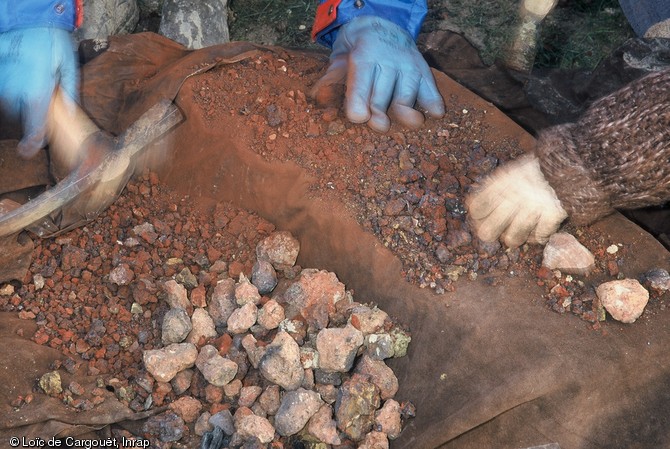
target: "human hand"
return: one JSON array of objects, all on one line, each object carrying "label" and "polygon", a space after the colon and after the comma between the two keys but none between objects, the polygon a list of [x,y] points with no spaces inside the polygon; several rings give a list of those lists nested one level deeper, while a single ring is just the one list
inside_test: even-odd
[{"label": "human hand", "polygon": [[386,132],[391,126],[390,114],[402,124],[411,128],[418,128],[424,123],[424,114],[414,109],[415,105],[426,111],[428,115],[438,118],[444,115],[445,109],[443,100],[437,88],[430,68],[419,52],[410,34],[397,25],[387,20],[372,16],[359,16],[340,28],[330,58],[330,65],[326,73],[314,86],[312,93],[320,104],[335,97],[334,91],[346,81],[345,107],[347,119],[355,123],[367,123],[375,131]]},{"label": "human hand", "polygon": [[70,33],[62,29],[44,27],[12,30],[0,34],[0,106],[9,114],[20,118],[23,126],[23,137],[18,146],[19,155],[29,159],[45,146],[47,138],[47,115],[56,86],[59,85],[73,101],[77,98],[78,71]]},{"label": "human hand", "polygon": [[553,188],[549,185],[540,169],[539,161],[535,155],[525,155],[495,170],[480,189],[469,195],[466,201],[469,217],[480,239],[484,241],[492,241],[501,238],[508,247],[517,247],[527,241],[534,243],[545,243],[567,217],[567,213],[563,208]]}]

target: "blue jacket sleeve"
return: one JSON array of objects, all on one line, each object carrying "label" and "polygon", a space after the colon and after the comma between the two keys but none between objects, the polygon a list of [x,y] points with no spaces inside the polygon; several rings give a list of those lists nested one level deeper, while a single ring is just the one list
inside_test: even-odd
[{"label": "blue jacket sleeve", "polygon": [[666,0],[619,0],[620,5],[632,27],[638,36],[643,36],[650,27],[655,24],[666,20],[670,18],[670,1]]},{"label": "blue jacket sleeve", "polygon": [[[336,3],[335,20],[331,22],[321,30],[315,30],[315,40],[320,43],[331,48],[336,38],[339,27],[347,23],[357,16],[366,15],[381,17],[394,23],[407,31],[416,40],[427,11],[427,0],[343,0],[339,3],[326,0],[319,0],[319,5]],[[323,15],[328,11],[322,11]]]},{"label": "blue jacket sleeve", "polygon": [[0,0],[0,32],[23,28],[42,27],[50,27],[61,28],[70,31],[74,31],[77,18],[77,5],[76,0]]}]

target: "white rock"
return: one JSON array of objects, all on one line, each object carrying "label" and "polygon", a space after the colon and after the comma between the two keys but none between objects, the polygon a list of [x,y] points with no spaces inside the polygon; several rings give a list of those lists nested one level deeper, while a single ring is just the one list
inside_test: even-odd
[{"label": "white rock", "polygon": [[276,300],[270,300],[259,310],[257,322],[264,328],[269,330],[277,328],[281,322],[285,319],[285,312],[282,306]]},{"label": "white rock", "polygon": [[336,422],[333,418],[333,410],[331,406],[327,404],[323,404],[317,413],[313,415],[308,424],[308,432],[319,440],[330,445],[337,445],[341,444],[341,439],[338,434],[336,426]]},{"label": "white rock", "polygon": [[208,312],[213,319],[216,326],[226,326],[228,318],[236,310],[237,306],[235,299],[235,281],[229,278],[219,281],[216,285],[212,294],[208,302]]},{"label": "white rock", "polygon": [[201,308],[196,308],[191,317],[192,329],[188,336],[186,341],[190,343],[197,344],[202,336],[206,339],[211,338],[216,338],[218,334],[216,331],[214,321],[205,309]]},{"label": "white rock", "polygon": [[195,364],[201,372],[206,380],[213,385],[221,387],[226,385],[232,381],[237,373],[238,365],[233,361],[223,357],[219,354],[215,347],[211,345],[205,345],[201,350],[197,357]]},{"label": "white rock", "polygon": [[316,348],[319,354],[319,363],[320,369],[326,372],[346,372],[350,370],[353,364],[358,348],[364,343],[364,337],[362,332],[350,325],[343,328],[329,328],[323,329],[318,333],[316,341]]},{"label": "white rock", "polygon": [[265,348],[257,346],[257,341],[255,337],[251,334],[246,334],[243,338],[241,343],[243,347],[247,354],[249,360],[253,367],[257,369],[259,364],[262,357],[265,353]]},{"label": "white rock", "polygon": [[173,344],[161,349],[144,351],[143,356],[144,363],[147,370],[155,379],[161,382],[169,382],[180,371],[193,366],[199,353],[194,345],[189,343],[181,343],[177,344]]},{"label": "white rock", "polygon": [[310,419],[321,407],[324,403],[317,392],[301,388],[294,391],[290,391],[284,394],[280,407],[275,416],[275,426],[277,433],[283,436],[289,436],[298,433],[303,429]]},{"label": "white rock", "polygon": [[239,283],[235,286],[235,296],[236,302],[240,307],[250,302],[256,305],[260,304],[261,296],[257,287],[250,282],[244,275],[245,274],[240,274],[240,279]]},{"label": "white rock", "polygon": [[140,10],[136,0],[84,0],[83,4],[84,18],[82,26],[73,33],[73,36],[77,42],[86,39],[107,39],[110,35],[131,33],[135,28],[139,20],[139,16]]},{"label": "white rock", "polygon": [[552,270],[557,269],[565,273],[581,275],[587,275],[595,266],[595,259],[592,253],[580,243],[579,243],[575,237],[567,233],[555,233],[550,238],[544,249],[542,265]]},{"label": "white rock", "polygon": [[193,328],[190,318],[185,310],[180,308],[171,308],[165,315],[162,326],[162,343],[166,345],[174,343],[180,343],[184,341]]},{"label": "white rock", "polygon": [[188,311],[192,309],[192,305],[189,300],[187,295],[187,291],[185,287],[174,280],[170,279],[163,284],[163,289],[167,295],[166,300],[171,308],[181,308]]},{"label": "white rock", "polygon": [[354,371],[369,377],[370,381],[378,387],[380,391],[380,395],[383,400],[392,398],[396,394],[399,387],[399,382],[392,369],[386,365],[383,361],[373,359],[366,355],[363,355],[358,362]]},{"label": "white rock", "polygon": [[197,49],[213,45],[229,42],[228,17],[227,0],[165,0],[163,5],[161,21],[159,29],[160,34],[182,44],[190,49]]},{"label": "white rock", "polygon": [[205,434],[205,433],[214,429],[213,425],[209,423],[209,418],[210,420],[211,414],[207,411],[203,412],[195,423],[194,430],[196,435],[201,436]]},{"label": "white rock", "polygon": [[258,311],[257,306],[250,302],[240,308],[235,310],[230,316],[227,321],[227,325],[229,333],[237,334],[244,333],[256,323]]},{"label": "white rock", "polygon": [[272,234],[259,243],[256,249],[257,258],[260,260],[267,260],[276,268],[281,268],[284,266],[291,266],[295,265],[300,248],[299,241],[292,236],[289,232],[281,231]]},{"label": "white rock", "polygon": [[597,287],[596,292],[598,297],[605,308],[614,319],[626,323],[632,323],[641,316],[649,300],[649,293],[636,279],[625,279],[607,282],[602,284]]},{"label": "white rock", "polygon": [[350,320],[355,319],[359,322],[356,327],[366,336],[379,331],[383,328],[384,324],[388,318],[388,314],[376,307],[372,308],[362,305],[353,308]]},{"label": "white rock", "polygon": [[392,440],[397,438],[400,434],[402,428],[401,425],[401,408],[398,402],[392,399],[388,399],[384,404],[375,414],[375,424],[377,429],[387,434],[388,438]]},{"label": "white rock", "polygon": [[256,437],[261,443],[266,444],[271,442],[274,438],[275,430],[271,423],[266,418],[258,416],[252,413],[242,414],[242,416],[237,416],[241,414],[236,413],[235,418],[235,425],[237,431],[243,439],[248,439],[251,437]]},{"label": "white rock", "polygon": [[388,439],[385,433],[376,431],[372,431],[366,435],[362,443],[358,447],[358,449],[389,449],[389,444]]},{"label": "white rock", "polygon": [[300,386],[304,378],[304,372],[300,358],[300,349],[296,341],[287,333],[283,331],[279,331],[270,345],[266,346],[264,354],[259,363],[259,369],[262,375],[268,380],[282,387],[287,390],[294,390]]}]

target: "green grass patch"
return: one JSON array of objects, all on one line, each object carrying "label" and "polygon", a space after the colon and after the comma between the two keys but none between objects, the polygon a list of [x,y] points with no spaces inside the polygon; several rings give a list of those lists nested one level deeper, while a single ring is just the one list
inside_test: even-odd
[{"label": "green grass patch", "polygon": [[310,34],[316,8],[316,1],[312,0],[230,0],[229,5],[230,10],[229,27],[231,40],[243,40],[266,44],[278,45],[289,47],[311,48],[320,46],[311,42]]},{"label": "green grass patch", "polygon": [[634,33],[618,4],[618,0],[582,0],[570,2],[567,7],[555,9],[543,22],[540,28],[538,52],[535,62],[535,67],[556,67],[566,69],[580,68],[589,70],[595,68],[599,62],[629,38],[634,37]]}]

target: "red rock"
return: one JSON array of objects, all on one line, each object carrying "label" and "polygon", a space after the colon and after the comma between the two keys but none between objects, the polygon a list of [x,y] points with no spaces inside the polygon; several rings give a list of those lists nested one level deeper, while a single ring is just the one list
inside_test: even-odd
[{"label": "red rock", "polygon": [[214,415],[219,412],[230,409],[230,404],[224,403],[215,403],[213,404],[212,404],[209,410],[210,414]]},{"label": "red rock", "polygon": [[49,336],[46,333],[38,331],[34,336],[33,339],[36,343],[42,345],[46,344],[49,340]]},{"label": "red rock", "polygon": [[231,278],[235,279],[239,278],[239,275],[243,272],[245,267],[243,263],[237,260],[230,263],[228,273]]},{"label": "red rock", "polygon": [[26,310],[19,312],[18,316],[20,319],[27,320],[31,320],[35,318],[35,314],[33,312],[25,311]]},{"label": "red rock", "polygon": [[190,294],[190,300],[192,305],[196,308],[203,308],[207,306],[206,299],[206,291],[204,286],[200,285],[193,289]]}]

